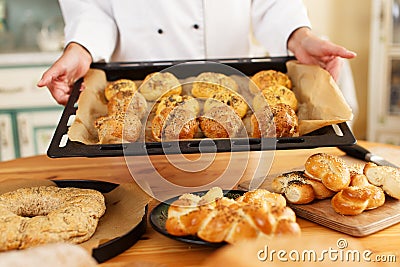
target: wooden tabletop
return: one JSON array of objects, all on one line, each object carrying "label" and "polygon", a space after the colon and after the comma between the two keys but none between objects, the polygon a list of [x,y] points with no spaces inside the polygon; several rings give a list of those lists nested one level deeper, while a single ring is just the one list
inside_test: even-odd
[{"label": "wooden tabletop", "polygon": [[[0,162],[0,181],[7,179],[18,178],[47,179],[90,179],[121,183],[134,181],[124,158],[120,157],[92,158],[73,158],[51,159],[45,155]],[[158,233],[148,224],[147,231],[139,241],[125,252],[101,264],[101,266],[129,266],[134,263],[139,267],[141,262],[146,266],[198,266],[217,249],[199,245],[188,244],[170,239]],[[315,223],[298,218],[298,222],[302,231],[302,238],[317,236],[327,241],[327,246],[333,246],[338,239],[345,238],[348,243],[358,243],[375,254],[388,255],[395,255],[397,262],[400,262],[400,223],[368,236],[357,238],[326,228]],[[220,173],[227,165],[230,155],[225,153],[216,154],[216,157],[213,164],[204,170],[189,174],[182,170],[171,165],[165,156],[151,156],[152,166],[141,164],[136,164],[135,175],[145,174],[156,170],[171,181],[181,184],[192,184],[196,186],[216,174]],[[345,154],[337,148],[318,148],[315,149],[276,151],[271,168],[269,173],[280,173],[288,171],[303,165],[307,157],[318,152],[324,152],[340,156]],[[250,179],[254,174],[255,162],[259,155],[258,152],[251,152],[245,169],[241,176],[243,181]],[[370,149],[382,148],[382,151],[390,150],[400,153],[400,147],[359,141],[360,144]],[[197,159],[198,155],[188,155],[188,159],[193,160]],[[150,205],[150,211],[158,202],[153,200]],[[244,166],[233,166],[239,168]]]}]

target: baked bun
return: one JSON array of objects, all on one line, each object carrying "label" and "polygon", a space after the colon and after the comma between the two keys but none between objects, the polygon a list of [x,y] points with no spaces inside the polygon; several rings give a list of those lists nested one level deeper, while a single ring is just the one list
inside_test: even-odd
[{"label": "baked bun", "polygon": [[286,173],[277,176],[273,179],[271,184],[273,192],[279,193],[284,195],[289,202],[295,204],[306,204],[311,202],[315,199],[325,199],[330,197],[334,195],[334,192],[325,187],[321,182],[311,179],[306,176],[303,171],[294,171]]},{"label": "baked bun", "polygon": [[144,96],[146,100],[150,101],[154,101],[158,99],[162,96],[166,96],[176,94],[181,94],[182,90],[182,87],[178,79],[172,73],[166,72],[156,72],[150,74],[146,76],[139,88],[140,93]]},{"label": "baked bun", "polygon": [[284,86],[279,85],[275,85],[266,88],[261,91],[254,96],[252,104],[253,106],[253,110],[256,111],[262,109],[265,105],[273,106],[279,103],[283,103],[288,105],[296,112],[298,108],[298,102],[296,97],[293,91],[289,89]]},{"label": "baked bun", "polygon": [[374,185],[382,187],[382,188],[388,195],[392,197],[400,200],[400,170],[397,168],[386,166],[378,166],[373,163],[367,163],[364,167],[363,173],[365,174],[369,182]]},{"label": "baked bun", "polygon": [[205,136],[209,138],[232,138],[237,137],[239,133],[243,127],[243,123],[241,119],[229,106],[225,105],[219,105],[212,108],[205,114],[199,117],[199,124],[202,131]]},{"label": "baked bun", "polygon": [[173,108],[169,107],[163,109],[160,114],[155,116],[152,121],[151,130],[153,138],[157,141],[164,141],[184,139],[192,139],[197,132],[198,128],[198,123],[196,118],[196,114],[191,110],[180,107]]},{"label": "baked bun", "polygon": [[209,98],[217,92],[222,91],[228,90],[237,92],[239,87],[235,80],[230,77],[225,75],[221,73],[208,72],[204,72],[198,75],[193,83],[192,90],[192,96],[199,98]]},{"label": "baked bun", "polygon": [[104,91],[106,99],[109,101],[114,95],[121,91],[128,91],[133,93],[137,91],[137,87],[134,81],[127,79],[120,79],[115,81],[109,82],[105,88],[105,91]]},{"label": "baked bun", "polygon": [[138,140],[141,134],[142,124],[138,116],[134,114],[126,114],[126,117],[122,114],[114,114],[114,115],[102,117],[98,118],[95,122],[95,127],[98,131],[98,138],[100,144],[115,144],[125,142],[134,142]]},{"label": "baked bun", "polygon": [[350,186],[340,191],[333,197],[331,202],[334,210],[338,213],[344,215],[357,215],[361,213],[365,210],[369,210],[377,208],[383,205],[385,201],[385,196],[384,192],[381,188],[376,186],[369,183],[366,176],[364,174],[352,173],[351,178]]},{"label": "baked bun", "polygon": [[300,228],[296,221],[295,213],[288,207],[284,205],[285,201],[283,197],[278,194],[272,193],[262,189],[255,189],[263,192],[248,192],[252,195],[244,195],[236,200],[223,197],[218,197],[213,200],[208,197],[206,205],[198,205],[203,200],[197,196],[193,197],[189,194],[184,194],[177,200],[171,204],[168,210],[168,216],[165,227],[168,233],[178,236],[195,235],[204,240],[210,242],[227,242],[233,244],[246,239],[254,239],[261,236],[270,237],[281,235],[298,236],[300,233]]},{"label": "baked bun", "polygon": [[338,192],[332,199],[331,202],[333,209],[338,213],[344,215],[357,215],[362,213],[368,206],[369,192],[359,187],[347,187]]},{"label": "baked bun", "polygon": [[336,156],[324,153],[318,153],[313,155],[308,158],[305,164],[305,174],[311,178],[321,181],[327,188],[333,191],[337,192],[347,187],[350,183],[350,172],[345,162],[340,158]]},{"label": "baked bun", "polygon": [[225,91],[218,91],[205,101],[203,108],[204,113],[206,113],[214,107],[220,105],[220,104],[224,104],[231,107],[239,117],[243,118],[246,114],[248,109],[248,106],[244,98],[239,94],[235,92],[227,90],[223,90]]},{"label": "baked bun", "polygon": [[129,91],[120,91],[115,95],[111,98],[107,105],[108,111],[109,116],[117,115],[126,113],[135,114],[141,119],[146,115],[148,106],[146,100],[143,95],[138,92],[133,93]]},{"label": "baked bun", "polygon": [[289,77],[285,74],[281,72],[274,70],[264,70],[257,73],[253,76],[251,77],[249,85],[249,90],[254,94],[256,94],[268,87],[276,85],[281,85],[287,87],[285,88],[291,89],[292,87],[292,83]]},{"label": "baked bun", "polygon": [[266,106],[262,109],[252,114],[251,119],[251,136],[255,138],[266,137],[295,137],[299,136],[298,125],[298,118],[294,110],[290,106],[280,103],[276,105],[271,107]]},{"label": "baked bun", "polygon": [[161,98],[159,103],[158,103],[156,111],[156,115],[159,115],[164,108],[174,108],[179,106],[185,109],[189,109],[190,110],[197,115],[200,111],[200,107],[199,103],[196,99],[191,96],[187,95],[179,95],[175,94],[173,95],[165,96]]}]

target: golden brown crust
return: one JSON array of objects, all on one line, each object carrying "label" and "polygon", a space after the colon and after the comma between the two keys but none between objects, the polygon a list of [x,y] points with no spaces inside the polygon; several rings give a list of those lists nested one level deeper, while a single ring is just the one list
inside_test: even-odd
[{"label": "golden brown crust", "polygon": [[108,111],[108,115],[111,116],[117,114],[117,115],[126,113],[131,114],[135,114],[141,119],[146,115],[147,111],[147,103],[145,98],[138,92],[122,91],[119,92],[111,98],[107,105]]},{"label": "golden brown crust", "polygon": [[271,107],[266,106],[262,109],[252,114],[251,119],[251,133],[252,137],[256,138],[265,137],[296,137],[299,135],[298,126],[298,118],[294,110],[287,105],[282,103],[276,105]]},{"label": "golden brown crust", "polygon": [[321,181],[327,188],[333,191],[337,192],[347,187],[350,183],[350,172],[345,162],[340,158],[336,156],[324,153],[318,153],[313,155],[308,158],[305,164],[305,174],[311,178]]},{"label": "golden brown crust", "polygon": [[285,74],[281,72],[274,70],[264,70],[257,73],[251,77],[249,87],[250,92],[254,94],[256,94],[269,86],[280,85],[284,86],[290,89],[292,88],[292,84],[290,78]]},{"label": "golden brown crust", "polygon": [[283,103],[288,105],[296,112],[298,108],[298,102],[296,97],[293,91],[289,89],[284,86],[278,85],[274,85],[276,86],[271,86],[264,89],[260,92],[255,95],[253,99],[253,110],[256,111],[262,109],[265,105],[274,106],[279,103]]},{"label": "golden brown crust", "polygon": [[206,113],[214,107],[219,105],[224,104],[232,108],[238,116],[242,118],[246,115],[248,108],[248,106],[244,98],[239,94],[235,92],[226,90],[227,91],[221,91],[217,92],[205,101],[203,109],[204,113]]},{"label": "golden brown crust", "polygon": [[120,80],[113,81],[108,83],[106,87],[104,93],[105,93],[105,97],[108,101],[116,94],[121,91],[128,91],[133,93],[137,91],[137,87],[134,81],[127,79],[118,79]]},{"label": "golden brown crust", "polygon": [[182,91],[182,87],[180,82],[174,74],[167,72],[156,72],[150,74],[146,76],[139,88],[139,92],[144,96],[146,100],[150,101],[154,101],[158,99],[163,96],[166,96],[176,94],[180,95]]},{"label": "golden brown crust", "polygon": [[175,94],[173,95],[165,96],[161,98],[159,104],[158,102],[157,108],[155,114],[159,115],[164,108],[174,108],[179,106],[180,107],[191,110],[191,111],[197,115],[200,111],[200,106],[197,100],[191,96],[187,95],[183,95],[183,96]]},{"label": "golden brown crust", "polygon": [[162,110],[160,114],[155,116],[152,121],[151,130],[153,138],[157,141],[164,141],[184,139],[193,139],[198,129],[198,122],[195,114],[190,110],[180,107],[175,108],[166,108]]},{"label": "golden brown crust", "polygon": [[362,189],[361,187],[351,186],[352,187],[347,187],[338,192],[332,199],[331,202],[333,209],[338,213],[344,215],[357,215],[362,213],[366,209],[368,205],[369,193],[368,191]]},{"label": "golden brown crust", "polygon": [[[300,229],[296,222],[296,217],[294,212],[287,206],[284,198],[279,194],[272,193],[264,189],[258,189],[246,193],[235,200],[224,197],[219,197],[205,205],[197,205],[202,200],[187,194],[182,196],[170,206],[166,223],[166,229],[170,234],[177,235],[195,235],[204,240],[210,242],[221,242],[225,241],[233,244],[246,239],[254,239],[261,236],[267,236],[284,235],[295,236],[300,234]],[[186,206],[177,206],[179,202]]]},{"label": "golden brown crust", "polygon": [[0,197],[0,239],[0,250],[21,249],[47,243],[52,243],[62,241],[74,243],[80,243],[89,239],[95,231],[99,219],[104,213],[106,208],[103,195],[99,192],[91,189],[65,188],[61,188],[54,186],[38,186],[40,187],[23,188],[3,194]]},{"label": "golden brown crust", "polygon": [[209,138],[232,138],[236,137],[240,130],[244,127],[241,119],[231,108],[226,105],[220,105],[214,107],[202,116],[199,117],[199,124],[202,131],[205,136]]},{"label": "golden brown crust", "polygon": [[272,181],[271,185],[273,191],[277,193],[284,194],[287,200],[292,203],[297,204],[304,204],[312,202],[315,199],[323,199],[328,198],[334,195],[334,192],[325,187],[321,182],[311,179],[306,176],[303,171],[291,171],[293,172],[284,173],[275,177]]},{"label": "golden brown crust", "polygon": [[138,140],[141,134],[142,124],[140,120],[136,115],[132,114],[128,114],[124,117],[121,113],[120,115],[114,114],[112,115],[98,118],[95,122],[95,126],[98,131],[99,144],[114,144],[126,142],[134,142]]},{"label": "golden brown crust", "polygon": [[222,91],[228,90],[237,92],[239,87],[235,80],[230,77],[224,74],[220,73],[208,72],[204,72],[197,76],[193,84],[191,93],[194,97],[203,98],[209,98],[217,92]]}]

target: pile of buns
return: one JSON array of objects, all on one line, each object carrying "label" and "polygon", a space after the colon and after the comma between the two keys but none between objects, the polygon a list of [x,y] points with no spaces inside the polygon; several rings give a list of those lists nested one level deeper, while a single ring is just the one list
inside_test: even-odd
[{"label": "pile of buns", "polygon": [[185,236],[192,235],[209,242],[225,242],[233,244],[243,240],[254,239],[261,237],[271,237],[283,235],[292,236],[296,236],[300,235],[300,228],[296,221],[296,216],[292,209],[286,206],[286,199],[279,194],[270,192],[264,189],[257,189],[253,191],[247,192],[235,199],[228,198],[223,195],[223,191],[218,187],[214,187],[201,197],[197,195],[188,193],[181,196],[171,204],[168,210],[168,215],[165,226],[168,233],[177,236]]},{"label": "pile of buns", "polygon": [[306,161],[304,171],[296,171],[285,173],[274,178],[271,185],[274,192],[283,194],[290,203],[297,204],[306,204],[318,199],[322,199],[331,198],[331,203],[334,210],[338,213],[344,215],[357,215],[362,213],[363,211],[377,208],[381,206],[385,203],[385,193],[394,198],[400,199],[400,170],[391,167],[383,166],[378,166],[372,163],[366,163],[363,168],[349,167],[344,160],[337,156],[324,153],[318,153],[309,157]]},{"label": "pile of buns", "polygon": [[[99,143],[110,143],[133,142],[137,141],[145,131],[145,139],[151,141],[166,141],[180,139],[190,139],[198,137],[219,138],[250,137],[258,138],[263,137],[287,137],[298,136],[298,118],[296,114],[298,107],[296,96],[291,89],[292,84],[288,76],[281,72],[273,70],[264,70],[257,73],[249,80],[247,88],[241,88],[234,78],[221,73],[211,72],[204,72],[195,77],[189,90],[184,90],[182,84],[174,74],[167,72],[157,72],[147,75],[139,87],[135,81],[127,79],[120,79],[108,83],[104,90],[105,101],[107,102],[107,115],[99,118],[93,123],[98,133]],[[150,140],[147,135],[151,135]]]}]

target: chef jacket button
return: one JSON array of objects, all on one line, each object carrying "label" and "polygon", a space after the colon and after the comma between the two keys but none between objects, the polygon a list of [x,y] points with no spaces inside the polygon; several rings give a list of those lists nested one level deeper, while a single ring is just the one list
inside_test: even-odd
[{"label": "chef jacket button", "polygon": [[158,32],[160,34],[164,33],[163,32],[163,30],[162,29],[158,29],[157,33]]},{"label": "chef jacket button", "polygon": [[193,27],[193,28],[197,30],[198,28],[199,30],[199,25],[198,24],[194,24]]}]

